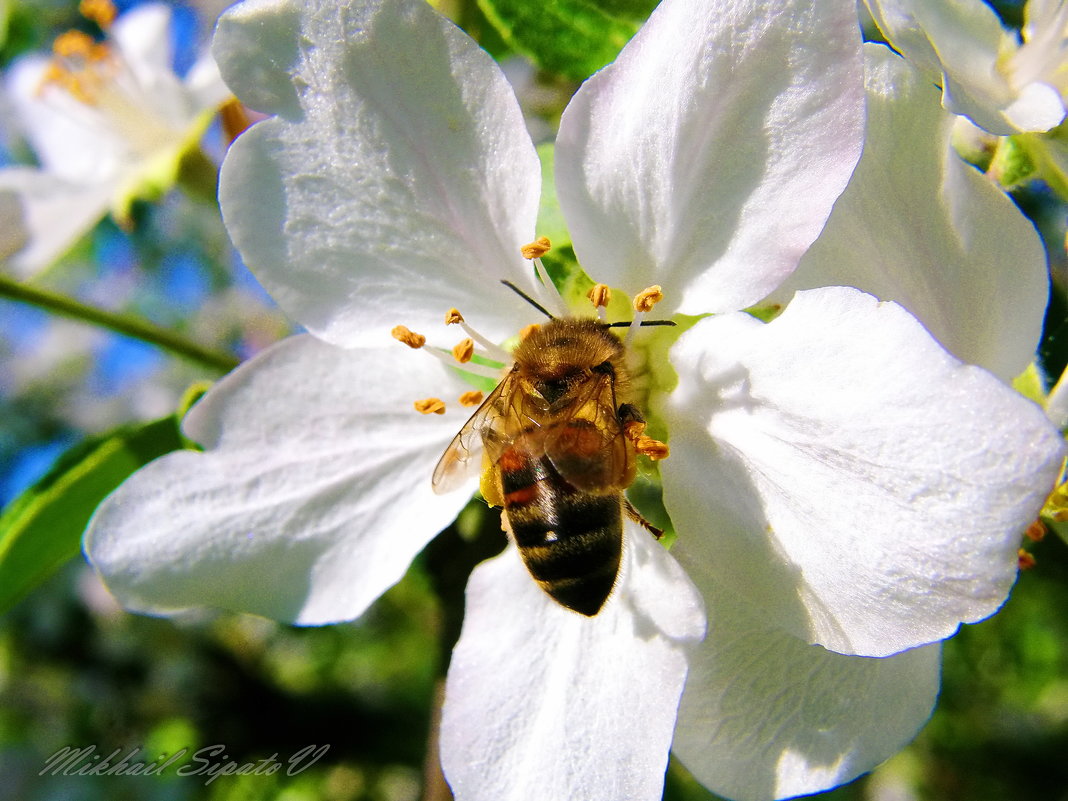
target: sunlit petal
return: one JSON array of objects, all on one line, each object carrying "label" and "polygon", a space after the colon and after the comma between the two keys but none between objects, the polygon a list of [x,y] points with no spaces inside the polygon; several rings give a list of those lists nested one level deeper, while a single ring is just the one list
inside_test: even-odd
[{"label": "sunlit petal", "polygon": [[185,432],[207,448],[206,452],[178,451],[152,463],[121,486],[97,511],[86,537],[86,553],[111,590],[127,608],[161,615],[199,606],[241,610],[307,625],[354,618],[403,575],[415,553],[456,515],[468,498],[463,492],[437,497],[429,487],[432,467],[464,416],[417,415],[410,404],[430,385],[458,390],[459,386],[434,359],[397,359],[394,349],[345,351],[305,335],[284,341],[245,364],[221,382],[189,413]]},{"label": "sunlit petal", "polygon": [[613,595],[598,615],[589,619],[556,604],[533,583],[514,547],[475,569],[468,586],[465,624],[449,669],[442,725],[443,768],[458,801],[526,801],[537,798],[594,801],[653,801],[660,798],[678,701],[686,674],[686,654],[704,633],[704,618],[700,598],[674,560],[644,530],[628,526],[625,565]]},{"label": "sunlit petal", "polygon": [[893,755],[912,738],[930,715],[939,689],[940,647],[929,646],[882,659],[837,654],[795,638],[749,612],[743,600],[723,589],[713,577],[692,573],[709,603],[709,631],[705,641],[690,658],[690,672],[681,704],[673,751],[707,788],[735,801],[763,801],[813,793],[847,782]]},{"label": "sunlit petal", "polygon": [[868,131],[864,155],[849,186],[838,201],[823,234],[806,254],[800,267],[773,296],[785,304],[796,289],[841,285],[858,287],[884,300],[896,300],[913,313],[942,344],[962,360],[983,366],[1007,381],[1020,374],[1032,360],[1041,332],[1048,291],[1045,251],[1034,228],[1002,191],[956,155],[950,142],[954,117],[939,106],[937,88],[884,46],[867,45]]},{"label": "sunlit petal", "polygon": [[671,351],[680,384],[662,410],[671,425],[672,455],[662,464],[665,503],[679,534],[678,557],[699,562],[787,630],[839,652],[881,656],[950,636],[959,623],[979,620],[998,609],[1015,577],[1018,537],[1037,513],[1057,474],[1065,447],[1038,408],[979,368],[962,365],[942,350],[904,309],[851,289],[831,288],[798,293],[782,315],[767,325],[740,313],[702,320]]},{"label": "sunlit petal", "polygon": [[611,66],[586,81],[564,113],[556,150],[556,184],[579,258],[589,275],[633,293],[655,282],[671,288],[662,306],[694,314],[738,309],[758,301],[790,273],[823,225],[860,155],[863,122],[862,51],[852,3],[754,0],[712,4],[698,0],[665,0]]},{"label": "sunlit petal", "polygon": [[226,80],[248,106],[279,116],[253,127],[232,146],[222,171],[220,197],[228,230],[246,261],[280,305],[313,332],[334,343],[380,342],[398,322],[416,329],[439,325],[449,307],[456,307],[495,340],[515,333],[514,311],[523,303],[497,283],[505,277],[533,289],[531,266],[520,257],[519,248],[533,239],[541,170],[513,93],[496,63],[461,32],[420,0],[382,0],[355,5],[291,2],[246,2],[222,17],[213,49]]}]

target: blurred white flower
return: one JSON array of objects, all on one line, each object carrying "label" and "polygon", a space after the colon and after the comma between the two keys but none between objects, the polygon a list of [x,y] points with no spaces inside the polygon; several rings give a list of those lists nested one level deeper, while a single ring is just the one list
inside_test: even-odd
[{"label": "blurred white flower", "polygon": [[1068,5],[1062,0],[1028,0],[1021,37],[1003,27],[995,11],[982,0],[864,0],[875,21],[892,46],[919,67],[941,77],[945,108],[969,118],[978,126],[996,135],[1047,131],[1063,122],[1068,88]]},{"label": "blurred white flower", "polygon": [[137,197],[158,195],[174,184],[181,156],[198,141],[227,92],[212,58],[204,57],[182,78],[175,74],[170,36],[171,8],[162,4],[141,4],[116,18],[108,0],[83,0],[83,12],[97,21],[108,35],[100,42],[76,30],[58,36],[51,56],[31,54],[11,65],[5,85],[16,122],[36,154],[40,167],[11,166],[0,169],[0,189],[14,192],[21,206],[19,213],[0,216],[0,239],[8,238],[7,229],[22,225],[26,238],[25,245],[7,260],[8,270],[25,277],[46,268],[110,211],[122,225],[128,218],[130,203]]}]

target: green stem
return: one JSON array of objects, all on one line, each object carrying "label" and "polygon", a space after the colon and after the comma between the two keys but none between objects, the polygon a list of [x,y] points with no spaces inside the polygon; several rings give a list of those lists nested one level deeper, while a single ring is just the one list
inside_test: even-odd
[{"label": "green stem", "polygon": [[39,307],[73,319],[103,327],[113,331],[157,346],[189,360],[222,372],[229,372],[241,362],[230,354],[216,351],[203,347],[170,330],[158,327],[148,322],[86,305],[74,299],[20,283],[0,274],[0,296]]}]

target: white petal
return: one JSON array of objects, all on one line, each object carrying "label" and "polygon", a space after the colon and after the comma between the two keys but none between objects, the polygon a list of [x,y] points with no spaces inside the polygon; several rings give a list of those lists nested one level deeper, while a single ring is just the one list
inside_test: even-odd
[{"label": "white petal", "polygon": [[722,583],[763,609],[783,628],[837,652],[881,656],[950,636],[958,624],[987,617],[1002,603],[1014,579],[1019,536],[1037,514],[1057,475],[1065,446],[1038,408],[977,367],[963,366],[941,349],[901,307],[844,287],[800,292],[780,317],[766,325],[741,314],[705,319],[683,336],[670,354],[680,382],[663,410],[671,429],[672,456],[662,464],[665,503],[679,534],[678,552],[708,565]]},{"label": "white petal", "polygon": [[540,183],[540,166],[513,93],[499,68],[484,51],[421,0],[388,0],[350,4],[292,2],[242,3],[221,19],[213,50],[227,81],[248,106],[280,115],[253,127],[232,146],[222,169],[220,197],[228,230],[246,261],[279,304],[314,333],[336,343],[381,342],[398,322],[418,330],[440,325],[446,311],[455,305],[479,330],[501,339],[516,332],[516,313],[524,304],[498,282],[506,277],[533,290],[531,266],[520,257],[519,248],[533,239]]},{"label": "white petal", "polygon": [[145,83],[152,83],[159,73],[173,74],[174,54],[171,30],[172,11],[170,7],[161,3],[144,3],[130,9],[119,16],[112,27],[111,34],[122,53],[124,61],[138,79]]},{"label": "white petal", "polygon": [[21,249],[7,261],[11,273],[28,278],[47,267],[64,254],[107,213],[113,188],[110,184],[79,185],[70,183],[48,173],[32,168],[11,167],[0,170],[0,190],[10,190],[17,197],[19,204],[20,228],[26,237]]},{"label": "white petal", "polygon": [[940,647],[929,646],[882,659],[840,655],[806,643],[748,613],[738,598],[719,588],[716,581],[694,575],[709,602],[709,630],[703,645],[690,657],[690,670],[680,708],[673,751],[697,779],[713,791],[735,801],[765,801],[814,793],[849,781],[902,749],[930,716],[939,688]]},{"label": "white petal", "polygon": [[534,584],[513,547],[475,569],[468,583],[465,624],[449,668],[441,732],[443,769],[458,801],[528,801],[532,799],[582,799],[586,801],[632,801],[660,799],[678,701],[686,675],[686,653],[704,633],[704,617],[698,594],[674,560],[643,531],[628,525],[623,571],[613,595],[598,615],[589,619],[557,605]]},{"label": "white petal", "polygon": [[800,267],[773,296],[785,304],[797,289],[831,285],[854,286],[907,307],[943,345],[962,360],[983,366],[1007,381],[1020,374],[1032,360],[1039,340],[1049,288],[1045,252],[1033,226],[1002,191],[956,155],[950,141],[954,117],[940,108],[937,89],[884,46],[867,45],[868,133],[865,151],[852,181],[837,203],[825,230],[803,259]]},{"label": "white petal", "polygon": [[402,576],[414,555],[461,510],[469,495],[436,496],[429,482],[436,461],[465,415],[421,416],[412,409],[412,400],[449,388],[448,370],[424,354],[404,354],[402,349],[345,351],[301,335],[268,349],[217,384],[186,417],[185,432],[208,449],[205,453],[182,451],[162,457],[134,475],[104,502],[92,520],[85,542],[86,553],[118,600],[133,610],[163,615],[202,605],[245,611],[308,625],[354,618]]},{"label": "white petal", "polygon": [[563,114],[555,155],[558,192],[580,261],[592,278],[635,292],[655,282],[671,288],[662,306],[695,314],[739,309],[758,301],[788,275],[819,232],[860,155],[863,120],[862,64],[858,25],[853,5],[841,2],[743,0],[729,4],[690,0],[664,0],[615,62],[585,83]]},{"label": "white petal", "polygon": [[1020,91],[1015,99],[1007,107],[1004,112],[1005,117],[1016,129],[1024,131],[1047,131],[1059,125],[1065,116],[1065,107],[1059,91],[1054,87],[1044,83],[1035,82],[1029,84]]},{"label": "white petal", "polygon": [[221,75],[213,57],[206,55],[197,60],[186,75],[184,83],[196,109],[206,109],[218,107],[232,96]]},{"label": "white petal", "polygon": [[0,264],[5,264],[11,256],[24,248],[29,240],[30,234],[26,223],[24,207],[17,192],[11,191],[3,185],[3,172],[0,172]]}]

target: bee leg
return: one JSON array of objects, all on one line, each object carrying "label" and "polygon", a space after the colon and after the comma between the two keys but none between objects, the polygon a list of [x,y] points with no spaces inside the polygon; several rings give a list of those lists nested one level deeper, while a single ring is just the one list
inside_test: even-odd
[{"label": "bee leg", "polygon": [[664,443],[644,435],[647,425],[639,410],[631,404],[623,403],[617,410],[617,414],[623,435],[634,444],[637,452],[655,461],[665,458],[669,455],[669,447]]},{"label": "bee leg", "polygon": [[644,430],[645,420],[638,408],[632,404],[628,403],[622,403],[617,410],[617,416],[622,427],[625,429],[630,425],[635,424],[640,425]]},{"label": "bee leg", "polygon": [[640,513],[631,503],[628,499],[624,498],[623,502],[626,515],[632,520],[640,525],[650,532],[655,539],[660,540],[664,533],[662,529],[654,526],[647,520]]}]

